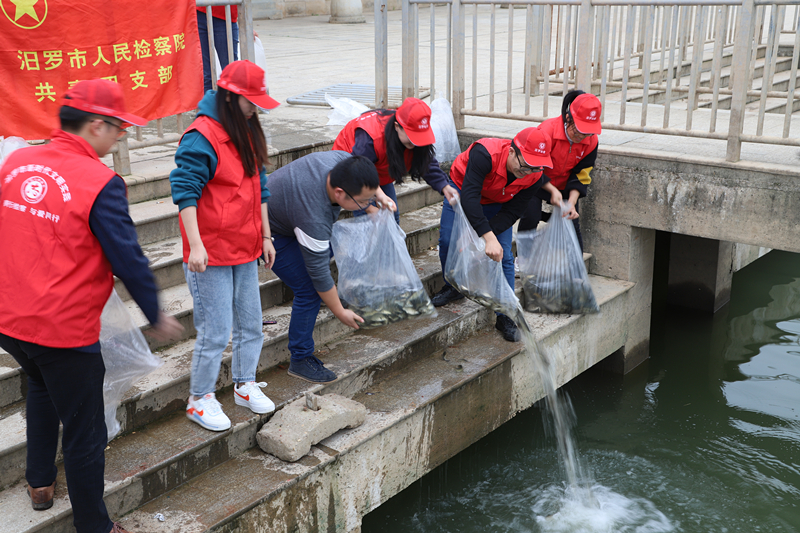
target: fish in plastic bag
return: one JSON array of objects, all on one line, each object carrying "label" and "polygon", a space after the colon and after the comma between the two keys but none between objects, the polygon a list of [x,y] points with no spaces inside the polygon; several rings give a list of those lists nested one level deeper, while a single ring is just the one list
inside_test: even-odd
[{"label": "fish in plastic bag", "polygon": [[521,314],[520,302],[509,285],[504,274],[501,263],[493,260],[485,254],[485,242],[477,234],[467,219],[459,200],[453,203],[455,214],[448,253],[445,265],[445,279],[462,294],[474,301],[492,310],[506,315],[514,319]]},{"label": "fish in plastic bag", "polygon": [[435,157],[440,162],[454,161],[461,152],[460,144],[458,138],[450,102],[446,98],[438,97],[430,104],[431,114],[430,124],[435,136]]},{"label": "fish in plastic bag", "polygon": [[141,331],[133,321],[125,305],[114,290],[112,292],[101,314],[101,324],[100,341],[103,360],[106,369],[103,386],[104,410],[109,442],[122,429],[116,418],[117,410],[124,395],[134,383],[149,374],[162,365],[162,361],[152,353]]},{"label": "fish in plastic bag", "polygon": [[338,271],[338,294],[350,309],[365,320],[358,328],[374,328],[409,318],[436,316],[436,312],[420,279],[406,247],[405,234],[396,222],[393,213],[387,209],[381,209],[376,213],[339,221],[333,227],[331,242]]},{"label": "fish in plastic bag", "polygon": [[540,230],[519,232],[516,238],[518,258],[526,310],[548,313],[583,314],[599,312],[599,307],[592,290],[572,221],[563,217],[561,207],[555,206],[552,214],[546,226]]}]

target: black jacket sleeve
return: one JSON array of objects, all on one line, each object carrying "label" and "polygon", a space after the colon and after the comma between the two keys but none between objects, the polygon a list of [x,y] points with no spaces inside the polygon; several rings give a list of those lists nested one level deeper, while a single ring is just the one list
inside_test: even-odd
[{"label": "black jacket sleeve", "polygon": [[446,175],[442,170],[439,163],[434,156],[433,158],[432,156],[427,173],[422,178],[427,182],[429,186],[441,194],[443,189],[448,183],[448,179]]},{"label": "black jacket sleeve", "polygon": [[485,216],[480,201],[485,178],[492,170],[492,164],[491,157],[485,147],[480,144],[475,144],[470,151],[461,191],[461,203],[468,220],[480,237],[491,230],[489,222]]},{"label": "black jacket sleeve", "polygon": [[128,211],[128,204],[124,181],[116,175],[99,193],[91,209],[89,219],[90,229],[98,240],[103,251],[111,266],[113,272],[124,284],[151,324],[155,324],[158,320],[159,310],[157,295],[157,287],[147,259],[143,254],[138,242],[135,228]]},{"label": "black jacket sleeve", "polygon": [[365,131],[360,128],[356,128],[354,138],[354,143],[351,154],[365,157],[374,163],[376,163],[378,159],[374,147],[374,141]]},{"label": "black jacket sleeve", "polygon": [[543,174],[540,179],[530,187],[520,191],[509,201],[504,204],[498,213],[494,216],[490,222],[491,229],[497,236],[511,227],[524,213],[529,203],[543,185],[550,181]]},{"label": "black jacket sleeve", "polygon": [[591,182],[591,178],[590,173],[595,165],[598,149],[597,145],[594,150],[588,154],[570,171],[570,175],[566,183],[564,190],[567,194],[571,190],[575,190],[579,191],[579,197],[586,197],[588,190],[588,186]]}]

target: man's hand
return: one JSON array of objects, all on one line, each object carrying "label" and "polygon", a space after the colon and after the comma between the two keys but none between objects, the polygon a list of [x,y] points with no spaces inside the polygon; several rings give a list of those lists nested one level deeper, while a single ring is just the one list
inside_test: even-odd
[{"label": "man's hand", "polygon": [[193,246],[190,245],[190,252],[188,262],[188,267],[191,272],[204,272],[208,264],[208,256],[204,246],[201,241]]},{"label": "man's hand", "polygon": [[173,317],[165,314],[163,311],[159,311],[159,315],[158,320],[150,329],[146,331],[148,335],[161,342],[178,339],[184,330],[183,326]]},{"label": "man's hand", "polygon": [[503,257],[503,251],[502,247],[493,232],[490,231],[482,236],[485,242],[485,252],[488,257],[495,261],[500,262]]},{"label": "man's hand", "polygon": [[359,323],[363,323],[364,319],[352,311],[348,309],[343,309],[336,316],[345,325],[354,329],[359,329]]},{"label": "man's hand", "polygon": [[276,256],[276,252],[273,243],[271,239],[263,238],[263,257],[266,264],[266,268],[271,269],[274,264]]}]

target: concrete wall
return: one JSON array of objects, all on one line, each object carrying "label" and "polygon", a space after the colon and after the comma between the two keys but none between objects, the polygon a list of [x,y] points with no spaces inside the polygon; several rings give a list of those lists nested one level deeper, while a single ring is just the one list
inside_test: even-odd
[{"label": "concrete wall", "polygon": [[[253,0],[254,20],[273,19],[280,19],[293,16],[330,15],[330,8],[331,0]],[[362,0],[363,12],[366,15],[371,15],[374,7],[374,0]],[[388,3],[389,10],[400,10],[402,6],[401,0],[389,0]]]}]

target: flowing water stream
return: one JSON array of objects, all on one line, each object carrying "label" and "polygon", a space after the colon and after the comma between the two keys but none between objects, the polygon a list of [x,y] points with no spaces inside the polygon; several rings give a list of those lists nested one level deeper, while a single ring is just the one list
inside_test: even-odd
[{"label": "flowing water stream", "polygon": [[[731,303],[714,315],[669,307],[655,293],[651,339],[651,359],[624,377],[592,369],[568,383],[560,392],[548,391],[548,400],[525,412],[447,462],[363,519],[363,533],[456,532],[637,532],[727,533],[732,532],[800,532],[800,255],[773,252],[735,275]],[[546,373],[546,353],[540,367]]]}]

